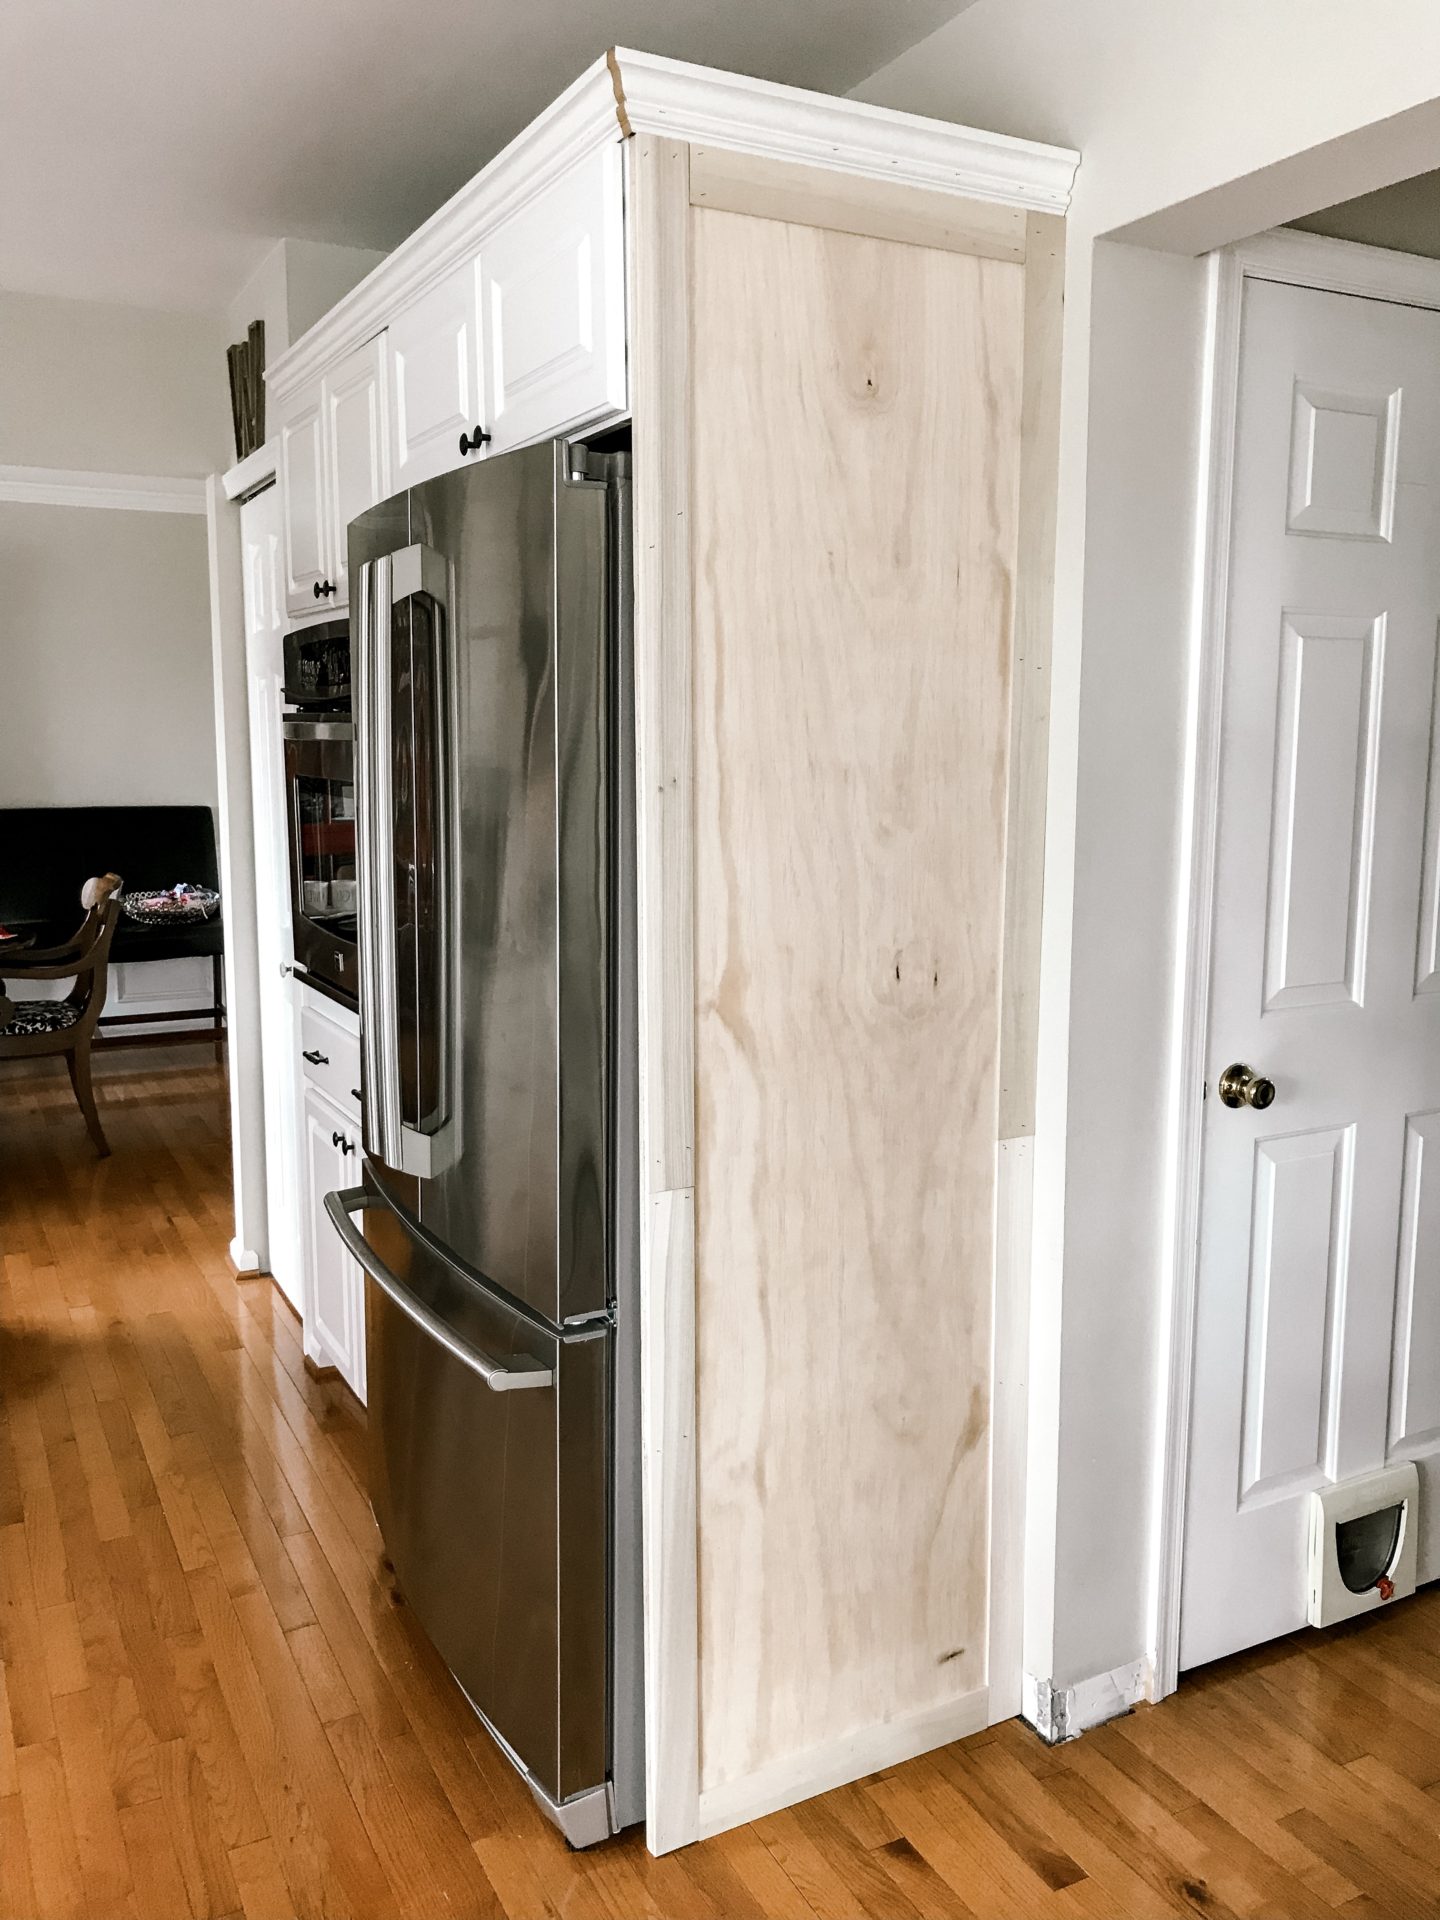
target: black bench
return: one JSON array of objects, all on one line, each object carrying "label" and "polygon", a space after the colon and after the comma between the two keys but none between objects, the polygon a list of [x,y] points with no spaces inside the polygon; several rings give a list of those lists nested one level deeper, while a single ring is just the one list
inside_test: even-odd
[{"label": "black bench", "polygon": [[[214,817],[206,805],[24,808],[0,809],[0,926],[35,936],[35,945],[55,944],[73,933],[81,918],[80,890],[86,878],[113,870],[123,877],[126,892],[161,889],[182,882],[219,889]],[[145,927],[121,914],[110,956],[111,965],[208,956],[212,967],[213,1006],[172,1012],[101,1016],[101,1029],[160,1021],[203,1021],[213,1024],[218,1058],[223,1021],[223,918],[219,912],[209,920],[166,927]]]}]

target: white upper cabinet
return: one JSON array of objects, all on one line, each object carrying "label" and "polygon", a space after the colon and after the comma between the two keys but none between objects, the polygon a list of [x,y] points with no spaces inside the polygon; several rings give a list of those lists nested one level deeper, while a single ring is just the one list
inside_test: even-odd
[{"label": "white upper cabinet", "polygon": [[616,143],[589,155],[483,241],[476,267],[479,326],[481,415],[492,438],[489,454],[622,411],[626,404],[626,366],[622,148]]},{"label": "white upper cabinet", "polygon": [[463,463],[459,442],[479,426],[476,378],[476,310],[473,266],[468,261],[395,316],[388,329],[392,388],[390,441],[394,490],[412,486]]},{"label": "white upper cabinet", "polygon": [[324,382],[324,420],[329,472],[330,525],[332,537],[328,576],[336,588],[331,605],[348,601],[347,534],[349,522],[390,493],[385,400],[385,338],[383,334],[343,360]]},{"label": "white upper cabinet", "polygon": [[389,493],[388,452],[385,429],[385,336],[381,334],[345,357],[326,373],[318,388],[299,396],[281,427],[281,482],[284,500],[285,603],[292,617],[344,608],[347,602],[346,531],[350,520]]},{"label": "white upper cabinet", "polygon": [[312,394],[281,424],[280,469],[285,511],[283,551],[286,608],[292,613],[314,612],[321,603],[320,589],[326,578],[325,464],[322,447],[322,415],[319,394]]}]

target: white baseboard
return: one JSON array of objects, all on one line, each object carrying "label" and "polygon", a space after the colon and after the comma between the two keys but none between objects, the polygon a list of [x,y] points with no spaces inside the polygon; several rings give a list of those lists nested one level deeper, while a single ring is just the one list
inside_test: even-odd
[{"label": "white baseboard", "polygon": [[1142,1659],[1063,1687],[1026,1672],[1022,1682],[1022,1717],[1051,1745],[1079,1737],[1086,1731],[1124,1713],[1146,1696],[1148,1688],[1147,1662]]},{"label": "white baseboard", "polygon": [[982,1730],[990,1723],[988,1689],[980,1688],[949,1701],[858,1730],[846,1736],[774,1761],[743,1777],[699,1793],[697,1838],[709,1837]]}]

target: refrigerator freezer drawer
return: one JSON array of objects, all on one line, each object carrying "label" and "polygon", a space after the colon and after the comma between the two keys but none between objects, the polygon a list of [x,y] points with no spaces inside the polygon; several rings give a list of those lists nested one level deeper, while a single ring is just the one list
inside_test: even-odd
[{"label": "refrigerator freezer drawer", "polygon": [[[604,1788],[608,1770],[608,1458],[613,1334],[607,1329],[561,1338],[463,1275],[415,1239],[384,1200],[371,1195],[362,1217],[372,1265],[380,1262],[408,1299],[404,1309],[373,1278],[366,1284],[371,1497],[403,1597],[473,1704],[564,1824],[563,1803]],[[496,1390],[486,1368],[503,1373],[527,1390]]]}]

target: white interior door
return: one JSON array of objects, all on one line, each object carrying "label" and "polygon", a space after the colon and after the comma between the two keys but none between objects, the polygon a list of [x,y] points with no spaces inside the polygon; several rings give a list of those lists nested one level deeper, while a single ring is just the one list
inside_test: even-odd
[{"label": "white interior door", "polygon": [[[1437,773],[1437,619],[1440,615],[1440,315],[1382,302],[1249,280],[1244,297],[1226,650],[1194,1384],[1182,1595],[1181,1666],[1196,1665],[1305,1623],[1306,1492],[1404,1456],[1421,1460],[1423,1510],[1440,1441],[1440,1049],[1440,769]],[[1216,1095],[1222,1071],[1235,1063],[1274,1084],[1273,1105],[1228,1107]],[[1440,1574],[1440,1553],[1422,1514],[1420,1578]]]}]

